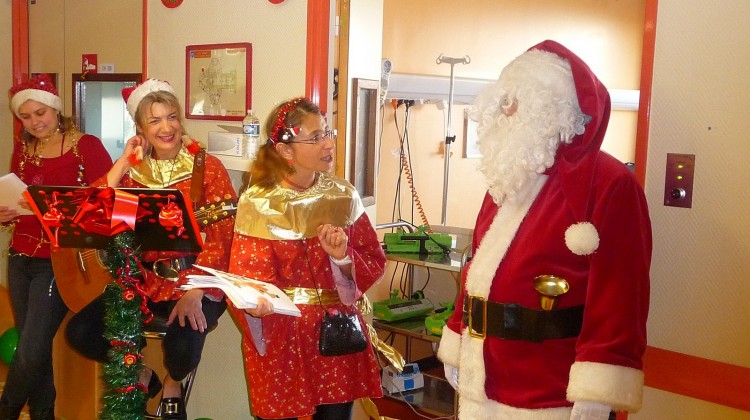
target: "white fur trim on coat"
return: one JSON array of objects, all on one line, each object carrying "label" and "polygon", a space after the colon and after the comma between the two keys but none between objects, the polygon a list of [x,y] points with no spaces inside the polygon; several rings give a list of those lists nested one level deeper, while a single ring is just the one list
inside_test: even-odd
[{"label": "white fur trim on coat", "polygon": [[[486,371],[484,355],[484,340],[477,338],[470,337],[467,327],[462,334],[458,375],[459,404],[462,399],[466,398],[483,404],[489,401],[486,395],[485,389]],[[468,419],[474,417],[462,417]]]},{"label": "white fur trim on coat", "polygon": [[442,336],[439,345],[437,355],[438,359],[444,363],[455,367],[459,367],[460,348],[461,336],[446,326],[442,330]]},{"label": "white fur trim on coat", "polygon": [[543,409],[528,409],[518,408],[499,403],[492,400],[476,401],[466,398],[460,398],[458,419],[485,420],[570,420],[572,407],[566,407]]},{"label": "white fur trim on coat", "polygon": [[[525,194],[519,194],[502,204],[478,247],[467,273],[466,292],[471,295],[487,298],[498,268],[529,209],[547,180],[547,176],[542,175],[532,182]],[[486,371],[484,355],[484,339],[470,337],[468,329],[464,329],[461,336],[459,353],[458,376],[459,407],[465,406],[466,414],[459,413],[460,418],[470,419],[497,418],[491,415],[496,406],[506,407],[487,398],[485,390]],[[443,353],[446,361],[449,357],[447,353],[456,350],[445,349]]]},{"label": "white fur trim on coat", "polygon": [[575,362],[571,367],[567,395],[567,399],[572,402],[579,401],[594,401],[611,405],[614,411],[637,412],[642,406],[642,392],[644,384],[644,373],[640,370],[623,366],[592,362]]},{"label": "white fur trim on coat", "polygon": [[520,225],[547,179],[547,175],[540,175],[530,184],[527,194],[519,193],[510,200],[504,201],[480,243],[467,273],[466,292],[471,295],[487,298],[497,270],[509,247]]}]

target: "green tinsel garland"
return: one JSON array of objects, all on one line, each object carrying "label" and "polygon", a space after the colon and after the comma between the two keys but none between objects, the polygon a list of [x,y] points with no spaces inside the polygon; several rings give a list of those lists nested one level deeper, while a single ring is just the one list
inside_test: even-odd
[{"label": "green tinsel garland", "polygon": [[141,280],[141,273],[137,266],[138,252],[135,246],[135,233],[126,231],[115,236],[108,250],[108,268],[116,281],[105,288],[104,299],[106,310],[104,335],[112,345],[109,355],[109,361],[104,367],[104,379],[108,389],[104,396],[104,407],[99,419],[106,420],[120,420],[143,419],[145,414],[147,398],[143,388],[139,383],[139,375],[143,368],[141,349],[144,343],[143,332],[143,323],[144,315],[141,309],[143,300],[138,291]]}]

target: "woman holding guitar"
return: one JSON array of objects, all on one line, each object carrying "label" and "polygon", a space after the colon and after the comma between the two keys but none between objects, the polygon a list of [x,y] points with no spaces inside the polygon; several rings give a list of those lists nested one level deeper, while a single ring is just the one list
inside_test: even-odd
[{"label": "woman holding guitar", "polygon": [[[218,159],[205,153],[196,142],[189,138],[183,128],[180,105],[171,86],[163,81],[151,79],[135,87],[122,90],[128,110],[136,123],[137,135],[127,141],[124,153],[115,163],[111,170],[93,185],[133,188],[176,188],[197,204],[237,198],[225,168]],[[192,265],[197,264],[227,271],[235,218],[229,217],[203,227],[204,249],[199,253],[148,251],[140,257],[145,268],[142,287],[149,299],[148,307],[158,317],[161,313],[167,320],[168,329],[163,341],[165,365],[169,374],[165,378],[161,404],[162,420],[187,419],[181,391],[181,381],[198,365],[207,333],[214,328],[226,307],[223,294],[219,289],[197,289],[183,291],[178,288],[187,281],[187,275],[203,273]],[[70,344],[85,356],[103,363],[108,361],[107,354],[110,344],[103,336],[105,307],[103,300],[100,296],[76,314],[68,323],[67,334]],[[162,387],[159,379],[151,369],[144,369],[141,382],[148,387],[150,397],[156,396]]]},{"label": "woman holding guitar", "polygon": [[[39,220],[32,214],[20,215],[17,209],[0,206],[0,220],[3,229],[13,229],[8,262],[8,287],[19,339],[0,402],[0,420],[18,419],[23,407],[28,403],[31,419],[54,419],[55,391],[52,366],[52,341],[68,309],[60,296],[53,272],[50,247]],[[113,164],[100,140],[94,136],[78,132],[70,118],[61,116],[62,102],[49,76],[42,74],[10,88],[11,109],[23,125],[23,130],[17,137],[11,159],[11,171],[27,185],[50,185],[83,186],[101,177]],[[20,208],[30,208],[20,194],[17,198]]]}]

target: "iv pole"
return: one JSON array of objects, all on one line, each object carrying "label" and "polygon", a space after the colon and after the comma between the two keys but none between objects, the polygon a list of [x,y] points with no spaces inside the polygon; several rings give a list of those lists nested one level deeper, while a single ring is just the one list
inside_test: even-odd
[{"label": "iv pole", "polygon": [[442,210],[441,225],[446,226],[447,212],[448,182],[450,167],[450,149],[451,143],[455,141],[455,135],[451,135],[451,119],[454,90],[454,65],[459,63],[464,64],[469,64],[471,60],[468,55],[461,58],[447,57],[442,54],[435,60],[438,65],[445,63],[451,64],[448,106],[447,127],[445,140],[444,161],[444,179],[442,205]]}]

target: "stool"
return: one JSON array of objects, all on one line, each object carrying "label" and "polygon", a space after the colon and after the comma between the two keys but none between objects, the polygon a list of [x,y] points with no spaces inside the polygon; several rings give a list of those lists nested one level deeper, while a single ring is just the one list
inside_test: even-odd
[{"label": "stool", "polygon": [[[144,326],[144,337],[148,339],[157,339],[161,340],[165,337],[168,327],[166,324],[168,318],[155,314],[152,321]],[[188,401],[194,381],[195,376],[197,369],[197,367],[187,375],[183,381],[183,404],[187,406]],[[159,404],[155,416],[146,415],[147,419],[161,419],[161,404]]]}]

